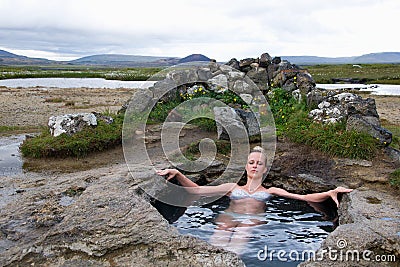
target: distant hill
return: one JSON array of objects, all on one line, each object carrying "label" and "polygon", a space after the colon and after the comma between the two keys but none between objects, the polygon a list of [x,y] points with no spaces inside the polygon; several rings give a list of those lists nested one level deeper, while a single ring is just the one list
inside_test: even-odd
[{"label": "distant hill", "polygon": [[180,58],[172,57],[165,57],[147,56],[133,55],[111,54],[103,54],[101,55],[96,55],[84,57],[75,60],[69,61],[69,64],[90,65],[101,65],[122,66],[141,67],[164,66],[168,66],[177,64]]},{"label": "distant hill", "polygon": [[[196,61],[202,61],[209,62],[211,59],[201,54],[192,54],[184,58],[172,57],[143,56],[139,55],[108,54],[87,56],[71,61],[56,61],[40,58],[32,58],[14,54],[0,49],[0,65],[83,65],[87,65],[113,67],[166,67],[175,65],[180,63],[184,63]],[[381,53],[373,53],[352,57],[328,57],[306,56],[282,56],[280,57],[294,64],[303,65],[328,64],[346,64],[375,63],[400,63],[400,52],[383,52]]]},{"label": "distant hill", "polygon": [[347,57],[327,57],[305,56],[282,56],[281,58],[289,61],[294,64],[303,65],[326,64],[358,64],[365,63],[363,64],[370,63],[372,64],[377,63],[400,63],[400,52],[383,52],[381,53],[374,53],[366,54],[361,56]]},{"label": "distant hill", "polygon": [[367,54],[357,57],[356,56],[353,60],[354,63],[399,63],[400,61],[400,52],[385,52],[381,53],[373,53]]},{"label": "distant hill", "polygon": [[204,61],[208,62],[212,60],[211,59],[201,54],[192,54],[188,56],[183,58],[178,61],[179,64],[184,63],[193,62]]},{"label": "distant hill", "polygon": [[39,58],[32,58],[24,56],[18,55],[2,50],[0,50],[0,65],[44,65],[55,64],[58,62],[50,60]]}]

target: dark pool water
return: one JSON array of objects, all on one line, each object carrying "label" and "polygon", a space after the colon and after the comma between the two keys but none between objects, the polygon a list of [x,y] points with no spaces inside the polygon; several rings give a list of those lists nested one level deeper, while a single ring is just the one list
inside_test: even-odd
[{"label": "dark pool water", "polygon": [[[201,207],[191,206],[184,211],[176,212],[171,220],[172,225],[176,227],[181,234],[190,235],[200,238],[210,243],[219,245],[238,254],[248,267],[253,266],[296,266],[307,258],[307,252],[317,250],[322,242],[334,228],[334,222],[338,216],[331,203],[326,203],[317,209],[325,212],[317,211],[305,202],[281,198],[274,198],[269,201],[265,213],[254,215],[243,215],[235,214],[232,219],[243,224],[249,224],[253,226],[233,227],[228,230],[217,229],[220,216],[229,205],[229,198],[225,197],[212,203]],[[278,258],[279,250],[286,252]],[[253,225],[255,221],[259,225]]]}]

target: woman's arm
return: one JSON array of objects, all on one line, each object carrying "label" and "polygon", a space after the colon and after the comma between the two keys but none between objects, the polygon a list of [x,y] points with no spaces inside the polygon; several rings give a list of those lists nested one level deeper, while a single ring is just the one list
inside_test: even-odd
[{"label": "woman's arm", "polygon": [[234,183],[227,183],[215,186],[200,186],[193,182],[179,171],[175,169],[166,169],[164,170],[156,170],[157,174],[163,176],[167,176],[167,181],[175,177],[186,190],[190,193],[198,195],[225,195],[234,189],[238,185]]},{"label": "woman's arm", "polygon": [[309,202],[322,202],[331,197],[336,204],[338,208],[339,206],[339,202],[337,198],[337,194],[340,193],[347,193],[352,191],[352,189],[348,189],[343,187],[337,187],[336,189],[327,191],[325,192],[302,195],[288,192],[286,190],[274,187],[268,189],[268,192],[271,194],[284,197],[301,200]]}]

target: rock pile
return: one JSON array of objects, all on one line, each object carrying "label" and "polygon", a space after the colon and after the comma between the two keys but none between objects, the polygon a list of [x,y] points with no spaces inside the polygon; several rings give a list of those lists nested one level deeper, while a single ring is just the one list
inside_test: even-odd
[{"label": "rock pile", "polygon": [[304,95],[315,88],[315,82],[310,74],[306,70],[302,69],[296,65],[277,57],[272,58],[268,53],[263,53],[259,58],[247,58],[239,61],[235,58],[232,59],[226,64],[243,72],[263,91],[267,91],[272,87],[279,87],[290,92],[298,90]]},{"label": "rock pile", "polygon": [[[310,111],[309,116],[311,118],[316,122],[321,123],[336,123],[342,121],[346,121],[346,130],[353,130],[366,133],[377,139],[382,145],[389,145],[392,140],[392,134],[387,130],[381,127],[378,114],[376,108],[375,100],[371,98],[364,99],[360,96],[352,93],[343,93],[331,91],[326,97],[320,98],[320,102],[318,104],[318,108]],[[315,100],[315,96],[318,95],[322,96],[322,93],[316,89],[312,92],[308,94],[309,100],[308,102],[311,103]]]}]

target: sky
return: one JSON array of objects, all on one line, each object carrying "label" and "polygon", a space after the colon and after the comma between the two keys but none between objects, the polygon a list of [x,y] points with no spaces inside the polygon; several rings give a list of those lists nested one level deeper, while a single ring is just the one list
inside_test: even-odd
[{"label": "sky", "polygon": [[331,57],[354,56],[377,52],[400,52],[400,45],[397,28],[400,23],[400,0],[394,0],[239,0],[115,0],[111,1],[79,0],[0,0],[0,49],[21,55],[58,60],[70,60],[90,55],[101,54],[120,54],[183,57],[195,53],[200,53],[219,61],[227,61],[232,58],[241,59],[251,57],[255,58],[266,52],[273,56],[295,56],[306,55]]}]

